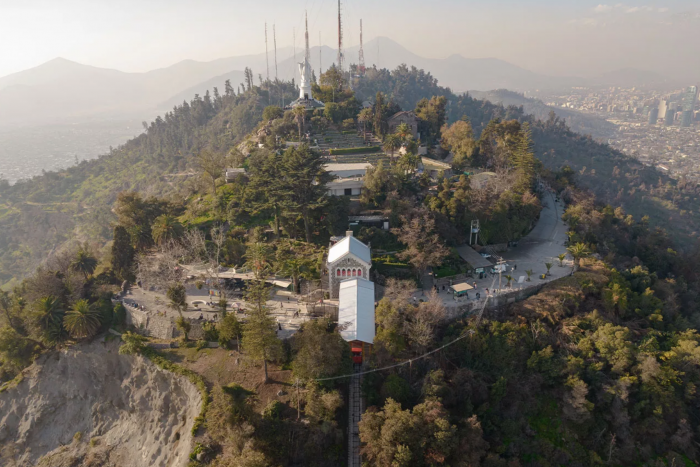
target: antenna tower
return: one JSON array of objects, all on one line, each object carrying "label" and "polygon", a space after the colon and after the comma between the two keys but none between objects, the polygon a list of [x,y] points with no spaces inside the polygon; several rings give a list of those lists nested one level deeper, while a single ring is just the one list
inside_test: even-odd
[{"label": "antenna tower", "polygon": [[269,64],[268,45],[267,27],[267,23],[265,23],[265,35],[266,55],[266,68],[267,66],[266,77],[269,82]]},{"label": "antenna tower", "polygon": [[308,15],[306,11],[305,14],[305,57],[306,61],[310,62],[310,49],[309,43],[308,22]]},{"label": "antenna tower", "polygon": [[360,19],[360,39],[359,60],[359,69],[361,74],[365,74],[365,63],[363,47],[363,36],[362,19]]},{"label": "antenna tower", "polygon": [[338,0],[338,47],[337,66],[342,73],[343,67],[343,62],[342,41],[343,36],[342,32],[342,28],[341,5],[341,0]]},{"label": "antenna tower", "polygon": [[293,28],[293,46],[294,62],[296,65],[296,39],[295,28]]},{"label": "antenna tower", "polygon": [[273,25],[273,38],[274,50],[275,70],[275,81],[279,80],[278,79],[278,70],[277,59],[276,38],[276,29],[274,23]]},{"label": "antenna tower", "polygon": [[319,30],[319,80],[322,73],[322,48],[321,33]]}]

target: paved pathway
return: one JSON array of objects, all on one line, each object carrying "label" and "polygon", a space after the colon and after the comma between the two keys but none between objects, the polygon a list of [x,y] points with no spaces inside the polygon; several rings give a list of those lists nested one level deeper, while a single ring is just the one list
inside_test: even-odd
[{"label": "paved pathway", "polygon": [[[571,274],[573,263],[570,257],[565,260],[563,267],[559,266],[558,254],[566,253],[565,243],[567,239],[566,232],[568,228],[561,218],[565,207],[562,202],[557,203],[554,196],[551,192],[546,192],[542,199],[543,208],[537,223],[531,232],[520,240],[517,247],[510,248],[505,252],[501,253],[503,259],[507,261],[508,269],[501,276],[501,289],[505,292],[525,288],[554,280]],[[472,287],[476,282],[476,289],[469,292],[469,298],[454,299],[453,295],[446,286],[444,291],[441,286],[438,291],[446,307],[457,307],[467,303],[476,303],[476,292],[480,293],[480,302],[484,301],[487,289],[490,293],[499,288],[498,274],[493,275],[488,274],[483,279],[471,278],[466,280]],[[423,291],[419,290],[414,293],[415,300],[426,300],[429,290]],[[541,280],[539,275],[547,273],[545,263],[552,262],[549,276]],[[514,279],[511,287],[507,288],[506,275],[511,275]],[[526,270],[533,270],[530,283],[527,280]]]}]

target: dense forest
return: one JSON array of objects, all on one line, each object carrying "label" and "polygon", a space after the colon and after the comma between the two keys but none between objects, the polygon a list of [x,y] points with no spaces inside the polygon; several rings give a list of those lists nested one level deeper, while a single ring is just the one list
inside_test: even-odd
[{"label": "dense forest", "polygon": [[[28,275],[46,257],[76,240],[104,243],[111,235],[110,223],[115,220],[110,207],[121,190],[137,190],[147,195],[176,196],[180,202],[197,190],[186,174],[199,170],[196,155],[206,147],[220,150],[242,140],[262,119],[263,108],[281,98],[289,100],[297,95],[293,83],[277,82],[266,88],[255,86],[250,78],[239,95],[229,83],[221,94],[215,89],[212,95],[199,96],[150,123],[145,133],[97,160],[87,161],[65,170],[47,173],[13,185],[0,181],[0,284]],[[467,95],[457,96],[448,89],[439,86],[436,79],[423,70],[402,66],[393,71],[369,69],[361,81],[353,84],[357,103],[351,110],[367,99],[373,100],[379,91],[386,97],[388,111],[415,108],[421,117],[428,117],[428,100],[444,96],[447,121],[452,122],[465,118],[470,122],[477,138],[490,121],[516,119],[530,124],[533,133],[535,155],[548,168],[557,169],[567,165],[580,174],[579,183],[594,192],[600,200],[621,206],[637,218],[647,215],[653,225],[665,226],[684,248],[696,232],[700,214],[697,188],[682,180],[677,182],[590,138],[570,131],[564,121],[555,117],[542,121],[525,115],[521,107],[505,107],[474,99]],[[432,135],[439,133],[440,122],[434,122]]]},{"label": "dense forest", "polygon": [[[390,220],[392,229],[360,228],[356,237],[373,245],[373,276],[384,295],[376,305],[376,337],[369,367],[390,367],[364,377],[362,392],[368,406],[359,427],[365,466],[696,465],[698,458],[700,360],[698,251],[690,241],[697,212],[694,187],[671,181],[586,136],[574,134],[554,115],[544,122],[523,114],[522,108],[498,106],[441,88],[429,73],[403,66],[393,71],[371,69],[349,89],[342,74],[332,67],[313,86],[314,97],[327,103],[324,110],[284,109],[271,104],[295,95],[294,83],[254,83],[250,69],[239,94],[230,85],[184,104],[148,125],[144,134],[97,160],[0,189],[1,264],[3,282],[14,280],[11,292],[0,292],[0,381],[6,391],[39,354],[90,339],[112,327],[124,331],[122,353],[140,354],[196,383],[203,399],[190,466],[333,466],[345,463],[344,404],[350,350],[332,319],[310,320],[287,341],[278,340],[265,279],[274,274],[292,279],[292,294],[322,278],[324,257],[330,236],[345,232],[350,212],[383,212]],[[473,218],[483,220],[482,243],[517,241],[531,229],[540,214],[543,185],[566,203],[567,251],[573,262],[572,274],[551,283],[524,302],[448,320],[442,299],[434,293],[417,302],[411,298],[429,268],[454,268],[452,246],[462,243]],[[172,351],[155,351],[125,321],[125,309],[110,298],[130,283],[143,281],[166,298],[181,336],[178,345],[197,356],[212,340],[260,371],[269,382],[268,366],[287,374],[286,389],[296,386],[296,395],[285,404],[268,394],[263,405],[254,390],[227,377],[207,382]],[[364,192],[356,199],[328,196],[329,175],[322,154],[304,143],[306,130],[357,133],[359,123],[380,139],[387,156],[366,172]],[[198,265],[215,279],[220,267],[245,267],[253,274],[245,289],[246,317],[240,322],[224,297],[219,302],[221,321],[203,326],[205,337],[194,343],[188,336],[192,324],[182,316],[188,308],[185,282],[202,288],[204,277],[183,277],[180,265]],[[400,109],[413,110],[420,119],[421,138],[436,158],[451,152],[455,176],[419,174],[418,144],[405,124],[390,132],[386,120]],[[470,183],[469,169],[492,171],[495,181],[482,189]],[[223,170],[229,166],[246,168],[245,173],[225,182]]]}]

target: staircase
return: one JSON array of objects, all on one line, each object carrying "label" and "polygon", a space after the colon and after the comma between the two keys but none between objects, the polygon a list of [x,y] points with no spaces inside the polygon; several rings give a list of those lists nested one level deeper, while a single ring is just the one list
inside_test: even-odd
[{"label": "staircase", "polygon": [[353,371],[356,375],[351,378],[349,390],[349,419],[348,442],[348,467],[361,467],[359,430],[358,425],[362,412],[361,383],[361,376],[356,374],[361,372],[362,365],[355,363]]}]

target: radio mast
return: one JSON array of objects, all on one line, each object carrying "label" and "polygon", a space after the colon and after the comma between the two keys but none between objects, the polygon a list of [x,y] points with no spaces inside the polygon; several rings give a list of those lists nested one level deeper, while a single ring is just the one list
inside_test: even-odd
[{"label": "radio mast", "polygon": [[341,6],[341,0],[338,0],[338,49],[337,64],[338,68],[342,73],[343,67],[343,63],[342,40],[342,29]]},{"label": "radio mast", "polygon": [[266,77],[269,82],[269,64],[268,45],[267,27],[267,23],[265,23],[265,35],[266,55],[266,68],[267,66]]},{"label": "radio mast", "polygon": [[363,47],[363,36],[362,19],[360,19],[360,39],[359,60],[359,69],[361,74],[365,74],[365,63]]},{"label": "radio mast", "polygon": [[308,14],[309,13],[305,12],[305,59],[310,62],[310,49],[309,42],[308,23]]},{"label": "radio mast", "polygon": [[278,79],[278,70],[277,59],[276,38],[276,29],[274,23],[273,25],[273,37],[274,51],[275,71],[275,81],[279,80]]},{"label": "radio mast", "polygon": [[319,80],[322,73],[322,48],[321,33],[319,30]]}]

